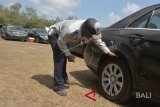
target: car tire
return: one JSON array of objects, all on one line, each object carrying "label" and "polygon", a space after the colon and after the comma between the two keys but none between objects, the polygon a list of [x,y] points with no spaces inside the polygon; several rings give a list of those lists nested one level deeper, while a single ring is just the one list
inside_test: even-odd
[{"label": "car tire", "polygon": [[37,42],[35,43],[39,43],[39,38],[37,37],[35,41]]},{"label": "car tire", "polygon": [[7,34],[3,34],[3,39],[6,40],[7,40],[6,35]]},{"label": "car tire", "polygon": [[2,34],[3,33],[0,33],[0,36],[3,40]]},{"label": "car tire", "polygon": [[20,40],[21,42],[25,42],[25,39],[24,38]]},{"label": "car tire", "polygon": [[104,62],[100,70],[100,77],[99,75],[100,81],[100,88],[104,97],[114,102],[121,103],[128,101],[131,98],[132,94],[132,82],[131,75],[129,71],[129,69],[125,63],[121,60],[117,58],[113,58]]}]

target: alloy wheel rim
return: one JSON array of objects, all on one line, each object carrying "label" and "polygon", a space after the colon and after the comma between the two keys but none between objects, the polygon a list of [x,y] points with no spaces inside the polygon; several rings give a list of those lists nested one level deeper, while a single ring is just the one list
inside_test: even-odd
[{"label": "alloy wheel rim", "polygon": [[114,96],[118,95],[121,91],[123,86],[124,78],[121,68],[116,64],[108,64],[103,70],[102,76],[101,80],[104,91],[110,96]]}]

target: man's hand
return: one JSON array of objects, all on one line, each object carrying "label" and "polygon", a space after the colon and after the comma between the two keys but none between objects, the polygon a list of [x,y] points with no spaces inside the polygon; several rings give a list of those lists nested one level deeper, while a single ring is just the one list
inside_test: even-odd
[{"label": "man's hand", "polygon": [[74,59],[75,61],[75,56],[73,55],[69,55],[67,58],[69,62],[75,62]]},{"label": "man's hand", "polygon": [[106,54],[113,57],[117,57],[117,55],[113,52],[110,51],[107,53]]}]

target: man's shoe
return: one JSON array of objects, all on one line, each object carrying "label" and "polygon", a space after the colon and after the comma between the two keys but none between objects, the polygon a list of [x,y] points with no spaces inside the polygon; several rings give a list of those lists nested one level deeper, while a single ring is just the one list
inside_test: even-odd
[{"label": "man's shoe", "polygon": [[57,94],[61,96],[67,96],[67,94],[64,89],[62,90],[56,91]]},{"label": "man's shoe", "polygon": [[65,84],[69,85],[73,85],[77,84],[73,81],[67,80],[66,79]]}]

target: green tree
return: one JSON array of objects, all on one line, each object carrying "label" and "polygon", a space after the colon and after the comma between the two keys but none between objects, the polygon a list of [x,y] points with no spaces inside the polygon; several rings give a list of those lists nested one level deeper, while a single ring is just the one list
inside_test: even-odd
[{"label": "green tree", "polygon": [[[47,17],[45,15],[39,16],[36,14],[36,10],[32,7],[26,7],[23,9],[21,4],[17,2],[18,3],[15,3],[8,8],[0,4],[0,24],[8,24],[19,25],[25,27],[32,28],[34,27],[39,28],[43,28],[47,26],[47,27],[52,25],[53,24],[63,20],[62,18],[58,17],[55,19],[51,20],[47,19]],[[65,19],[71,20],[72,19],[77,19],[77,17],[73,16],[69,16]]]},{"label": "green tree", "polygon": [[16,13],[19,13],[22,7],[22,5],[18,2],[14,3],[14,4],[10,6],[10,10]]},{"label": "green tree", "polygon": [[38,16],[36,14],[36,10],[34,8],[30,7],[25,7],[26,17],[30,19],[32,16]]}]

